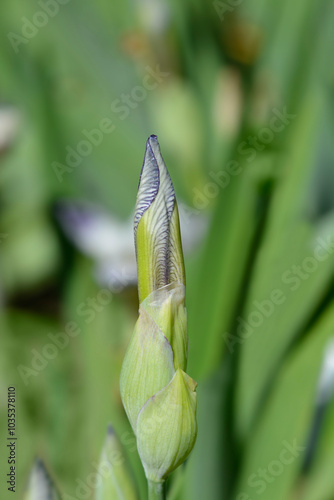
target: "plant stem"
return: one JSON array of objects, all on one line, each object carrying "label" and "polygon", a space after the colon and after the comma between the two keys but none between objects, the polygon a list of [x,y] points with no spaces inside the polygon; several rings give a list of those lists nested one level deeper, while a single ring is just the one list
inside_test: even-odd
[{"label": "plant stem", "polygon": [[155,482],[148,480],[148,500],[165,500],[165,484],[164,482],[160,483]]}]

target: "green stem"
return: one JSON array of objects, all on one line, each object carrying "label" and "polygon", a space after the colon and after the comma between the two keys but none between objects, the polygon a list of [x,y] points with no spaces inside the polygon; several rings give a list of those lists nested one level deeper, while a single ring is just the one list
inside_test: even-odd
[{"label": "green stem", "polygon": [[148,500],[165,500],[166,496],[165,495],[165,482],[159,483],[148,480]]}]

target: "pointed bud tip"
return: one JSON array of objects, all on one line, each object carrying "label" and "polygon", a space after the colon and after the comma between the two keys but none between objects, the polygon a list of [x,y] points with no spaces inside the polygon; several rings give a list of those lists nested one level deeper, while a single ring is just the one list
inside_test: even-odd
[{"label": "pointed bud tip", "polygon": [[36,470],[42,470],[46,475],[47,473],[46,467],[43,460],[38,456],[37,455],[34,459],[33,466]]},{"label": "pointed bud tip", "polygon": [[156,164],[156,168],[160,169],[159,164],[159,162],[163,161],[161,157],[160,146],[157,135],[151,134],[147,140],[146,147],[146,157],[147,155],[152,158],[152,161],[157,162]]},{"label": "pointed bud tip", "polygon": [[111,423],[109,423],[107,429],[107,435],[112,436],[110,435],[115,435],[115,431],[114,428]]},{"label": "pointed bud tip", "polygon": [[148,141],[158,141],[158,139],[157,135],[152,134],[152,135],[149,136]]}]

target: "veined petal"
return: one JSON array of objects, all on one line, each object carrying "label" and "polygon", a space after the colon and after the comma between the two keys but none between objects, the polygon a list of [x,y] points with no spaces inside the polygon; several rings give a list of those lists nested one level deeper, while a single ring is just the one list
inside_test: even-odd
[{"label": "veined petal", "polygon": [[150,398],[139,413],[137,423],[137,436],[138,450],[148,479],[157,482],[162,481],[187,458],[195,443],[197,431],[196,416],[196,383],[182,370],[178,369],[169,385]]},{"label": "veined petal", "polygon": [[145,310],[145,308],[140,307],[139,316],[123,362],[120,377],[120,390],[123,404],[134,432],[136,433],[136,422],[139,411],[149,398],[168,384],[175,373],[173,362],[173,352],[170,344],[150,315]]},{"label": "veined petal", "polygon": [[147,142],[144,160],[139,183],[134,220],[134,230],[137,261],[139,297],[141,302],[153,291],[175,281],[185,284],[185,276],[182,247],[180,233],[178,212],[173,185],[162,157],[156,136],[150,136]]},{"label": "veined petal", "polygon": [[[170,216],[173,210],[175,195],[173,186],[167,169],[162,157],[156,135],[151,135],[147,141],[143,165],[140,176],[136,204],[134,219],[134,233],[136,234],[138,225],[141,218],[145,212],[151,205],[155,199],[160,189],[163,198],[160,201],[164,200],[166,205],[166,211]],[[160,188],[160,184],[164,186],[162,191]]]},{"label": "veined petal", "polygon": [[185,274],[183,252],[181,240],[180,224],[179,217],[179,213],[177,203],[175,199],[174,208],[172,214],[170,222],[170,238],[169,249],[170,247],[169,256],[169,282],[171,283],[176,282],[181,284],[186,285],[186,281]]}]

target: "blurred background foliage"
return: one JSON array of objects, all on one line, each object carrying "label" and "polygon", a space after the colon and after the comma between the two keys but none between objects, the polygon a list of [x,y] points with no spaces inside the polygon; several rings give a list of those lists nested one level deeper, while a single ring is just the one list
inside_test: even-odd
[{"label": "blurred background foliage", "polygon": [[[0,144],[0,204],[1,373],[0,384],[1,498],[11,497],[4,480],[6,470],[7,386],[17,387],[17,489],[20,498],[34,455],[42,456],[64,494],[81,499],[79,487],[95,469],[109,422],[113,423],[131,463],[142,499],[146,498],[146,483],[118,391],[119,368],[137,316],[138,305],[134,277],[134,252],[130,225],[146,138],[152,133],[157,134],[184,216],[182,232],[190,241],[186,257],[190,349],[188,373],[198,381],[198,442],[186,465],[175,473],[168,484],[169,500],[208,499],[334,500],[334,424],[333,371],[334,105],[334,4],[329,0],[229,0],[225,1],[127,0],[123,2],[3,0],[1,5]],[[65,339],[68,322],[75,322],[79,332],[47,359],[43,350],[51,342],[49,334]],[[278,461],[286,443],[302,447],[289,465]],[[94,488],[86,485],[85,498],[94,498]],[[21,366],[35,370],[24,377]],[[95,133],[103,122],[106,131]]]}]

